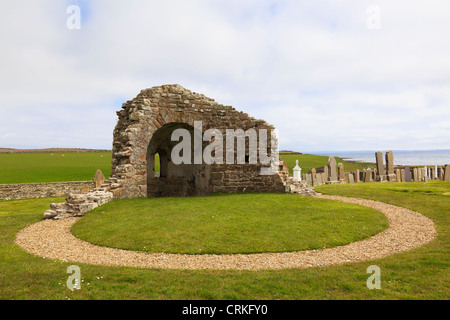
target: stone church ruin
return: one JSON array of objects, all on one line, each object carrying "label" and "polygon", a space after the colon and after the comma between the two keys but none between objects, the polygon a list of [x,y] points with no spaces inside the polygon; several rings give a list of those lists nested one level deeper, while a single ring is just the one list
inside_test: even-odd
[{"label": "stone church ruin", "polygon": [[[307,188],[304,182],[295,181],[288,173],[288,169],[283,163],[277,167],[275,174],[261,174],[263,169],[272,166],[260,161],[261,145],[256,156],[250,148],[250,138],[245,139],[245,149],[244,161],[237,161],[239,157],[236,150],[231,150],[233,163],[228,162],[207,164],[203,161],[199,162],[194,159],[189,163],[176,164],[172,158],[174,148],[179,142],[172,139],[174,131],[178,129],[184,129],[191,133],[191,137],[195,137],[198,124],[202,124],[200,130],[204,132],[210,129],[219,130],[224,138],[228,130],[242,129],[245,133],[249,129],[271,133],[274,127],[263,120],[258,120],[229,106],[222,105],[202,94],[192,92],[179,85],[165,85],[143,90],[133,99],[124,103],[121,110],[117,112],[118,121],[113,133],[112,174],[102,185],[85,194],[78,195],[72,194],[67,198],[65,203],[53,204],[43,217],[57,219],[69,216],[80,216],[102,204],[113,200],[155,196],[195,196],[204,195],[214,192],[293,192],[314,196],[314,191]],[[269,155],[279,146],[272,135],[264,147],[264,153]],[[223,145],[222,150],[214,149],[212,154],[222,151],[223,155],[230,156],[228,145]],[[202,141],[201,153],[212,141]],[[159,161],[160,173],[155,172],[155,161]],[[194,157],[196,149],[189,153]],[[195,149],[195,140],[191,144]]]}]

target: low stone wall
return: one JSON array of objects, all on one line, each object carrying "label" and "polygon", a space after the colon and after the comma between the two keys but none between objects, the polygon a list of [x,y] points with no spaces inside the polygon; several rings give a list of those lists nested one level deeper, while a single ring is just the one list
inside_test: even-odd
[{"label": "low stone wall", "polygon": [[94,186],[93,181],[76,181],[72,182],[64,182],[42,183],[18,184],[0,184],[0,200],[14,200],[21,199],[42,198],[62,196],[66,196],[72,193],[80,194],[89,192]]}]

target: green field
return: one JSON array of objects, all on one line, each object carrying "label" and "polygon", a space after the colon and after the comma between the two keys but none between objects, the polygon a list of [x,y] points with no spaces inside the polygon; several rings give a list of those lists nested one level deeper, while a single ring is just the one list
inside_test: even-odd
[{"label": "green field", "polygon": [[[0,299],[205,299],[445,299],[450,299],[450,237],[449,232],[450,182],[432,182],[424,183],[363,183],[348,185],[323,185],[318,190],[324,193],[359,197],[378,200],[412,209],[422,213],[435,221],[439,237],[427,245],[413,250],[377,260],[339,266],[263,271],[200,271],[145,269],[126,267],[107,267],[79,264],[83,281],[80,290],[71,291],[66,287],[67,269],[72,263],[35,257],[13,243],[15,234],[24,227],[42,219],[42,213],[47,210],[50,202],[59,202],[63,199],[40,199],[13,201],[0,201]],[[378,265],[381,270],[381,290],[370,290],[365,286],[369,275],[365,272],[370,265]]]},{"label": "green field", "polygon": [[92,179],[97,169],[101,169],[106,178],[111,174],[111,152],[69,152],[65,153],[22,153],[0,154],[0,184],[29,183],[53,182],[76,181],[87,181]]},{"label": "green field", "polygon": [[[97,169],[101,169],[106,178],[111,174],[111,152],[68,152],[66,153],[22,153],[0,154],[0,184],[29,183],[74,181],[84,181],[91,180]],[[319,156],[306,154],[279,155],[286,162],[291,174],[297,158],[302,169],[302,173],[307,173],[312,167],[316,168],[326,165],[328,160],[328,156]],[[368,166],[373,166],[373,164],[346,162],[337,157],[335,161],[344,163],[346,171],[362,170]],[[158,157],[156,154],[155,168],[155,172],[159,172],[159,166]]]},{"label": "green field", "polygon": [[81,239],[98,245],[147,252],[183,253],[190,254],[217,254],[279,252],[307,250],[339,246],[370,237],[380,232],[388,226],[387,220],[383,214],[370,208],[322,199],[316,199],[289,194],[216,194],[211,196],[183,198],[154,198],[123,200],[109,203],[90,212],[80,221],[72,227],[72,232]]},{"label": "green field", "polygon": [[[322,156],[307,154],[280,154],[280,158],[284,161],[289,168],[290,174],[294,174],[292,170],[296,164],[296,160],[299,160],[299,165],[302,170],[302,174],[308,173],[312,168],[318,168],[327,165],[328,160],[329,156]],[[344,170],[347,172],[355,171],[357,169],[362,170],[369,167],[373,167],[375,165],[372,163],[356,162],[345,161],[339,157],[335,157],[337,163],[344,163]]]}]

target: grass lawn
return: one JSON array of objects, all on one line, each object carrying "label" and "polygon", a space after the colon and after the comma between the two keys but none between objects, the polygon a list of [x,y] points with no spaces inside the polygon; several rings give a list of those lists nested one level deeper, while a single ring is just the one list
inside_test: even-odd
[{"label": "grass lawn", "polygon": [[[295,168],[296,160],[299,160],[299,165],[302,169],[302,173],[305,174],[309,172],[312,168],[316,168],[321,167],[327,165],[328,160],[329,156],[322,156],[307,154],[280,154],[280,158],[285,162],[289,169],[291,176],[293,173],[292,169]],[[357,169],[362,170],[369,167],[374,167],[374,163],[354,162],[345,161],[339,157],[335,157],[337,163],[343,163],[345,171],[348,172],[354,171]]]},{"label": "grass lawn", "polygon": [[[63,199],[40,199],[13,201],[0,201],[0,299],[222,299],[450,299],[449,267],[450,263],[449,215],[450,209],[450,182],[431,182],[426,183],[364,183],[349,185],[328,185],[318,188],[322,193],[362,197],[383,201],[421,212],[435,221],[439,235],[437,239],[426,246],[378,260],[345,265],[316,268],[261,271],[192,271],[130,268],[126,267],[106,267],[57,261],[32,256],[13,243],[15,234],[24,227],[41,219],[50,202],[59,202]],[[70,291],[65,284],[67,280],[67,267],[73,264],[81,267],[82,285],[80,290]],[[369,290],[366,286],[367,279],[370,275],[365,272],[370,265],[378,265],[381,270],[381,290]]]},{"label": "grass lawn", "polygon": [[22,153],[0,154],[0,184],[30,183],[51,182],[76,181],[87,181],[92,179],[97,169],[101,169],[106,178],[111,174],[111,162],[112,152],[69,152],[67,153]]},{"label": "grass lawn", "polygon": [[290,194],[258,194],[219,194],[202,197],[180,198],[148,198],[117,201],[109,203],[90,212],[72,227],[72,232],[81,239],[96,244],[111,247],[148,252],[182,253],[193,254],[222,254],[296,251],[339,246],[370,237],[388,227],[388,221],[382,213],[365,207],[322,199],[316,199]]}]

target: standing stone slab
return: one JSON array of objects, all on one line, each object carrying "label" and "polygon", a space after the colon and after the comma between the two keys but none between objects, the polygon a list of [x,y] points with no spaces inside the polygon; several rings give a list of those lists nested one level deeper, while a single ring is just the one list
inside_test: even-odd
[{"label": "standing stone slab", "polygon": [[355,181],[356,183],[360,182],[360,170],[358,169],[356,169],[354,176]]},{"label": "standing stone slab", "polygon": [[306,174],[306,181],[307,187],[311,187],[312,185],[312,175],[310,174]]},{"label": "standing stone slab", "polygon": [[340,183],[345,182],[346,178],[344,169],[344,165],[341,163],[339,163],[338,166],[338,176]]},{"label": "standing stone slab", "polygon": [[394,173],[394,156],[392,151],[390,150],[389,149],[386,153],[385,157],[386,161],[386,174],[389,175],[393,175]]},{"label": "standing stone slab", "polygon": [[401,182],[406,182],[406,173],[405,169],[401,169]]},{"label": "standing stone slab", "polygon": [[[376,152],[375,155],[376,160],[377,178],[378,181],[381,181],[383,175],[384,177],[384,171],[383,157],[382,152]],[[382,176],[379,179],[378,177]]]},{"label": "standing stone slab", "polygon": [[365,173],[364,182],[370,182],[371,180],[371,176],[372,174],[371,169],[367,169]]},{"label": "standing stone slab", "polygon": [[438,170],[439,174],[438,172],[438,175],[440,181],[444,181],[444,169],[443,167],[439,167]]},{"label": "standing stone slab", "polygon": [[409,166],[405,166],[405,182],[411,182],[411,170]]},{"label": "standing stone slab", "polygon": [[315,183],[317,179],[316,176],[317,175],[316,170],[315,168],[312,168],[310,172],[311,172],[312,185],[315,186]]},{"label": "standing stone slab", "polygon": [[397,183],[398,182],[402,182],[401,174],[401,170],[399,169],[395,169],[395,174]]},{"label": "standing stone slab", "polygon": [[354,175],[355,174],[351,173],[348,175],[348,179],[349,183],[355,183]]},{"label": "standing stone slab", "polygon": [[334,157],[335,156],[330,156],[328,160],[327,167],[328,167],[329,181],[332,183],[336,183],[338,179],[336,166],[336,161]]},{"label": "standing stone slab", "polygon": [[95,187],[96,188],[100,187],[105,181],[106,180],[101,170],[99,169],[98,169],[95,174],[93,178],[93,180]]},{"label": "standing stone slab", "polygon": [[445,181],[450,181],[450,165],[446,165],[445,167],[444,180]]},{"label": "standing stone slab", "polygon": [[418,168],[413,168],[413,180],[414,182],[418,182],[419,180],[419,172]]},{"label": "standing stone slab", "polygon": [[322,174],[321,172],[322,178],[322,183],[325,184],[327,182],[328,176],[324,171]]},{"label": "standing stone slab", "polygon": [[322,179],[322,175],[321,173],[317,173],[316,176],[316,178],[313,183],[314,188],[315,186],[319,186],[323,184]]}]

